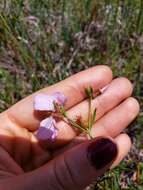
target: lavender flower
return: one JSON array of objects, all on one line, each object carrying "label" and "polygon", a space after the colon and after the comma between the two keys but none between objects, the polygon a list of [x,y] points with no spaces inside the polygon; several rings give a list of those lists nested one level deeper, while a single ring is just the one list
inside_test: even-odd
[{"label": "lavender flower", "polygon": [[50,95],[42,94],[38,94],[35,96],[34,105],[34,109],[40,111],[53,111],[53,112],[55,111],[55,107],[54,103],[56,103],[60,105],[64,105],[67,99],[63,94],[59,92],[55,92],[54,94]]},{"label": "lavender flower", "polygon": [[51,96],[44,94],[37,94],[35,97],[34,104],[34,108],[35,110],[44,111],[55,111],[54,104],[55,98],[54,98]]},{"label": "lavender flower", "polygon": [[55,140],[56,136],[57,138],[58,133],[58,129],[56,127],[56,123],[55,119],[51,116],[50,117],[45,119],[41,121],[40,126],[36,134],[36,135],[39,140],[51,140],[51,141]]},{"label": "lavender flower", "polygon": [[60,105],[64,105],[66,103],[67,99],[67,97],[63,95],[63,94],[59,92],[55,92],[52,96],[56,99],[56,102]]}]

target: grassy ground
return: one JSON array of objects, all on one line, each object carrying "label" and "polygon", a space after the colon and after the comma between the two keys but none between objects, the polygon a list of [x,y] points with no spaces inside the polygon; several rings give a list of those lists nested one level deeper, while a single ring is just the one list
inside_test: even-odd
[{"label": "grassy ground", "polygon": [[[48,84],[52,84],[67,77],[67,76],[94,65],[102,64],[106,64],[112,67],[115,76],[126,76],[134,83],[134,94],[143,105],[143,0],[102,0],[98,1],[94,0],[74,0],[70,1],[66,0],[1,0],[0,7],[0,111],[4,110],[22,98],[36,90],[41,88]],[[142,129],[143,123],[143,112],[142,108],[140,115],[128,131],[134,143],[133,149],[122,164],[112,172],[108,174],[97,183],[91,184],[91,189],[107,190],[110,189],[117,190],[121,189],[138,190],[143,189],[143,133]]]}]

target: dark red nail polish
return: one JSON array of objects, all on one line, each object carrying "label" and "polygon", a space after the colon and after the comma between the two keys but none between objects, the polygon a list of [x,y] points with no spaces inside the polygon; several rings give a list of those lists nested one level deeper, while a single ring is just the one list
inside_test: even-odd
[{"label": "dark red nail polish", "polygon": [[107,138],[102,138],[95,140],[88,146],[87,151],[87,156],[90,161],[91,165],[97,169],[101,169],[105,167],[107,165],[113,162],[115,159],[117,155],[118,151],[117,145],[114,142]]}]

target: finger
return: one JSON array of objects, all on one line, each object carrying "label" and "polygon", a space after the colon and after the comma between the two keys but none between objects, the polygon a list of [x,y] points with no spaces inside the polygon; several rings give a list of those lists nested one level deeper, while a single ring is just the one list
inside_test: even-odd
[{"label": "finger", "polygon": [[[114,142],[110,139],[101,137],[96,139],[92,141],[87,141],[81,144],[66,152],[49,163],[45,166],[23,176],[20,176],[14,179],[13,178],[12,189],[17,190],[21,187],[24,189],[28,189],[43,190],[47,189],[54,190],[66,190],[64,189],[73,190],[81,190],[88,185],[94,180],[98,177],[104,174],[106,170],[110,168],[113,162],[116,158],[118,153],[120,150]],[[10,180],[6,182],[10,183]],[[6,189],[4,185],[2,186]],[[88,176],[87,174],[88,171]]]},{"label": "finger", "polygon": [[116,142],[120,151],[119,152],[117,157],[115,161],[112,165],[112,169],[113,168],[119,165],[119,164],[128,153],[130,151],[132,143],[131,144],[131,140],[127,134],[121,134],[115,138],[115,142]]},{"label": "finger", "polygon": [[[128,79],[124,78],[116,78],[118,79],[114,79],[108,86],[108,89],[102,94],[94,99],[92,102],[92,109],[93,111],[96,107],[96,120],[98,120],[106,113],[122,102],[122,101],[130,96],[132,92],[132,85]],[[58,136],[55,142],[50,145],[53,146],[59,146],[63,144],[64,143],[66,143],[71,140],[76,136],[78,131],[74,130],[76,129],[68,125],[68,123],[63,122],[65,121],[59,121],[61,122],[57,123],[58,132]],[[86,100],[68,110],[66,114],[70,116],[70,118],[74,119],[78,116],[81,116],[83,123],[86,123],[88,119],[89,106],[89,102]],[[45,148],[47,144],[47,148],[48,147],[50,146],[49,141],[45,141],[42,143],[41,141],[41,143]]]},{"label": "finger", "polygon": [[[95,91],[101,88],[109,83],[112,79],[112,72],[110,68],[102,65],[103,66],[96,66],[92,68],[88,69],[70,77],[67,79],[60,82],[55,85],[48,87],[37,92],[38,93],[40,92],[50,94],[59,91],[69,98],[65,107],[67,109],[82,101],[85,97],[85,93],[84,92],[86,87],[91,86],[93,87]],[[24,99],[15,105],[5,112],[5,116],[6,118],[8,114],[8,118],[15,122],[20,126],[27,128],[32,131],[36,129],[38,127],[40,118],[38,117],[34,114],[33,105],[33,101],[35,94],[32,95]]]},{"label": "finger", "polygon": [[130,97],[123,102],[117,107],[113,109],[113,110],[109,112],[99,120],[96,123],[92,129],[92,135],[95,137],[102,135],[106,135],[108,136],[115,137],[119,134],[135,119],[139,112],[139,105],[136,99]]}]

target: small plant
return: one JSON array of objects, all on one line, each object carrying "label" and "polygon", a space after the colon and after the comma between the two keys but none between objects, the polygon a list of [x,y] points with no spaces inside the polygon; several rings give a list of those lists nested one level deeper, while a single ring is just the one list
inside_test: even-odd
[{"label": "small plant", "polygon": [[56,126],[56,118],[63,120],[68,123],[68,124],[74,128],[79,130],[84,133],[88,135],[90,139],[92,139],[91,130],[94,123],[96,119],[96,110],[95,108],[92,112],[92,100],[94,97],[94,92],[92,87],[89,87],[85,89],[85,93],[88,101],[89,103],[89,107],[88,120],[87,124],[86,124],[82,122],[82,118],[81,116],[77,116],[75,119],[71,119],[68,115],[66,110],[64,106],[67,100],[67,98],[60,92],[53,93],[52,95],[42,94],[38,94],[35,96],[34,103],[34,108],[36,111],[45,112],[46,110],[48,117],[43,120],[40,122],[40,126],[36,134],[37,138],[41,140],[46,140],[48,139],[54,141],[58,134],[58,130]]}]

